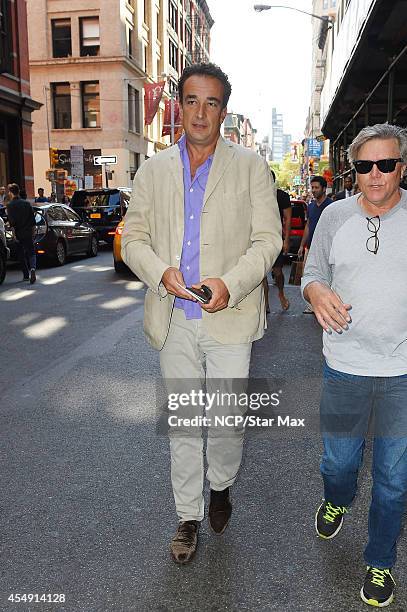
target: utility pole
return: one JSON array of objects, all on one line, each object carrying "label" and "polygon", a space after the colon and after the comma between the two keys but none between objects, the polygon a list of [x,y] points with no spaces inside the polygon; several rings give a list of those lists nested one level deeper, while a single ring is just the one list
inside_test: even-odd
[{"label": "utility pole", "polygon": [[[46,114],[47,136],[48,140],[49,160],[49,165],[50,169],[54,167],[53,166],[51,158],[51,149],[50,128],[49,121],[48,98],[48,92],[49,88],[45,84],[43,88],[45,100]],[[52,193],[56,193],[56,183],[54,179],[52,182],[51,180],[51,191]]]},{"label": "utility pole", "polygon": [[170,103],[171,107],[171,145],[173,145],[175,141],[175,95],[173,90],[171,93]]}]

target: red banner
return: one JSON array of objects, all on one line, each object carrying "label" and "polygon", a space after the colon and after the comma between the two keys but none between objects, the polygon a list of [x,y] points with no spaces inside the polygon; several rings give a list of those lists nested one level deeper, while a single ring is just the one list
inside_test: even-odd
[{"label": "red banner", "polygon": [[144,98],[145,120],[145,125],[150,125],[152,122],[156,114],[161,100],[165,85],[164,81],[157,83],[145,84],[144,86],[145,94]]},{"label": "red banner", "polygon": [[[166,99],[165,102],[164,120],[163,125],[162,136],[171,135],[171,99]],[[180,112],[179,101],[174,99],[172,102],[174,106],[174,134],[182,130],[182,124],[180,118]]]}]

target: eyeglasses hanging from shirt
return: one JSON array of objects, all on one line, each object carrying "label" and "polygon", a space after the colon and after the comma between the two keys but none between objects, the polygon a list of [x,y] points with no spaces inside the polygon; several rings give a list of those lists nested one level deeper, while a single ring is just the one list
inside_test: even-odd
[{"label": "eyeglasses hanging from shirt", "polygon": [[376,255],[378,251],[379,247],[379,241],[378,232],[380,228],[380,224],[381,224],[379,216],[374,216],[370,218],[366,216],[368,230],[373,234],[369,237],[366,242],[366,247],[368,251]]}]

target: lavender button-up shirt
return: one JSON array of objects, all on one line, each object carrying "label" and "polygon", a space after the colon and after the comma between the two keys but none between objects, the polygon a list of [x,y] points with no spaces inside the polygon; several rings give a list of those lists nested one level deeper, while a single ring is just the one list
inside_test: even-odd
[{"label": "lavender button-up shirt", "polygon": [[[197,170],[193,180],[191,176],[190,163],[187,149],[185,135],[178,142],[183,169],[184,189],[184,235],[180,267],[186,287],[200,282],[200,223],[205,191],[213,158],[212,154]],[[176,297],[174,306],[183,309],[185,313],[186,319],[202,319],[202,311],[199,303]]]}]

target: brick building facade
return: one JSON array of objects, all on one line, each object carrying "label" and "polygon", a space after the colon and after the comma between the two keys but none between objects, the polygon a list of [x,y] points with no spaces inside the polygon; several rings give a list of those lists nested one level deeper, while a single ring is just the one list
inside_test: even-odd
[{"label": "brick building facade", "polygon": [[26,0],[0,0],[0,185],[6,185],[10,182],[16,182],[27,190],[29,196],[34,196],[32,141],[32,124],[31,113],[42,106],[31,98],[30,91]]}]

